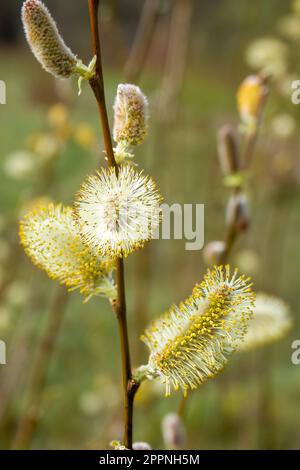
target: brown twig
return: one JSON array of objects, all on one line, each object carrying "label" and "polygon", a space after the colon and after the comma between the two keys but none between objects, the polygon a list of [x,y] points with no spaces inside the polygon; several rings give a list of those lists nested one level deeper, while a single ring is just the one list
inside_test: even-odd
[{"label": "brown twig", "polygon": [[96,55],[97,59],[94,78],[90,79],[90,84],[95,96],[98,106],[103,135],[106,154],[109,166],[115,167],[117,172],[118,168],[114,156],[112,141],[109,125],[104,90],[104,83],[102,65],[102,59],[100,43],[99,29],[98,12],[100,0],[88,0],[89,6],[90,21],[92,37],[92,42],[94,54]]},{"label": "brown twig", "polygon": [[63,318],[68,295],[64,287],[59,287],[56,297],[48,317],[48,323],[39,344],[35,361],[33,366],[32,373],[29,385],[24,414],[21,418],[17,428],[15,439],[13,445],[13,449],[27,449],[31,442],[39,420],[40,406],[50,361],[61,325]]},{"label": "brown twig", "polygon": [[[123,259],[119,258],[116,263],[117,275],[117,300],[112,305],[118,321],[121,349],[124,399],[125,428],[124,433],[124,444],[126,448],[131,449],[132,443],[133,401],[139,384],[132,379],[132,374],[129,342],[127,320],[125,291],[124,268]],[[109,166],[114,167],[118,175],[118,166],[115,160],[109,123],[105,99],[104,83],[103,74],[99,28],[98,13],[100,0],[88,0],[92,35],[93,51],[97,58],[95,77],[89,81],[98,104],[98,108],[102,127],[105,149]]]}]

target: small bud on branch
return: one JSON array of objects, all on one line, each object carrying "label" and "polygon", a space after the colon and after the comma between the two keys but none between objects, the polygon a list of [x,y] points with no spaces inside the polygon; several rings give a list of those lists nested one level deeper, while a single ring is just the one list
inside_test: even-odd
[{"label": "small bud on branch", "polygon": [[138,86],[130,84],[120,84],[118,87],[114,107],[114,123],[113,136],[116,143],[118,144],[115,150],[115,158],[119,164],[127,158],[131,158],[134,156],[127,150],[132,146],[142,144],[147,134],[148,122],[148,101],[146,97],[142,92]]},{"label": "small bud on branch", "polygon": [[218,151],[220,164],[224,175],[229,175],[237,172],[239,168],[239,161],[238,150],[236,140],[233,131],[231,127],[226,125],[220,129],[218,137]]},{"label": "small bud on branch", "polygon": [[249,227],[250,223],[250,210],[248,200],[246,196],[243,192],[237,192],[231,196],[228,202],[227,206],[226,215],[226,219],[227,225],[235,228],[238,233],[246,231]]}]

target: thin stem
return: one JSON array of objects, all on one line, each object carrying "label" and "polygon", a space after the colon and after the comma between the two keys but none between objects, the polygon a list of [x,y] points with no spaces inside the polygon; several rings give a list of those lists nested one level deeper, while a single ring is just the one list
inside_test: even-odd
[{"label": "thin stem", "polygon": [[[117,275],[117,300],[112,305],[118,321],[121,349],[123,384],[125,425],[124,436],[124,444],[126,448],[132,449],[132,436],[133,408],[134,398],[140,384],[132,379],[132,374],[126,310],[125,285],[124,266],[123,259],[119,258],[116,263]],[[94,54],[97,56],[96,76],[89,82],[96,98],[102,127],[105,149],[107,155],[108,165],[115,168],[118,175],[118,166],[115,161],[105,99],[103,73],[100,42],[98,14],[100,0],[88,0]]]},{"label": "thin stem", "polygon": [[122,371],[123,379],[124,405],[124,416],[125,420],[124,439],[125,448],[132,449],[132,437],[133,415],[133,404],[134,396],[132,393],[132,377],[130,353],[126,309],[125,289],[124,270],[124,265],[123,261],[120,257],[117,261],[117,301],[114,307],[118,322],[121,348]]},{"label": "thin stem", "polygon": [[98,106],[104,141],[105,149],[109,166],[115,167],[117,172],[117,165],[114,156],[112,141],[109,124],[104,89],[104,85],[101,50],[100,43],[98,12],[100,0],[88,0],[92,38],[93,51],[97,59],[94,78],[90,80],[90,84],[95,96]]},{"label": "thin stem", "polygon": [[49,313],[48,320],[44,333],[40,341],[30,380],[24,415],[21,417],[13,444],[13,449],[26,449],[29,447],[35,432],[39,419],[41,401],[49,367],[50,361],[56,342],[63,318],[68,294],[64,287],[59,287],[55,300]]},{"label": "thin stem", "polygon": [[249,168],[253,153],[258,134],[257,130],[255,130],[247,135],[245,139],[244,162],[243,160],[243,164],[244,168],[245,169]]},{"label": "thin stem", "polygon": [[[236,224],[234,223],[228,226],[225,239],[225,249],[221,257],[220,258],[219,263],[224,265],[228,263],[230,255],[235,243],[238,238],[239,233],[236,228]],[[233,195],[237,194],[240,190],[240,188],[234,188],[232,192]],[[232,217],[235,221],[236,217],[236,216]]]}]

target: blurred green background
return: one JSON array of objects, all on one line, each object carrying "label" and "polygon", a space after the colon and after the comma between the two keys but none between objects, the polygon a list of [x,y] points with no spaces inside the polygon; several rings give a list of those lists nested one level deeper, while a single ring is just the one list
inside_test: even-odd
[{"label": "blurred green background", "polygon": [[[276,295],[291,305],[295,325],[287,338],[252,353],[235,354],[224,372],[191,395],[186,410],[187,448],[279,448],[290,449],[299,447],[300,389],[300,368],[291,363],[291,341],[300,338],[298,314],[300,309],[299,290],[300,249],[299,242],[300,221],[299,110],[290,100],[291,81],[299,77],[300,2],[273,0],[240,1],[236,0],[162,0],[153,22],[152,34],[137,72],[127,65],[144,4],[141,0],[102,1],[101,27],[107,99],[110,115],[118,83],[130,79],[139,84],[150,100],[151,114],[149,138],[137,151],[137,162],[157,181],[167,203],[205,203],[205,241],[224,238],[226,200],[230,192],[224,186],[217,156],[216,135],[221,125],[229,123],[238,128],[239,119],[236,103],[236,90],[246,75],[253,73],[246,51],[261,37],[276,39],[284,47],[284,54],[276,42],[258,46],[274,68],[270,94],[249,178],[248,193],[252,205],[250,230],[240,238],[231,255],[231,263],[253,277],[256,290]],[[17,231],[19,217],[41,197],[70,204],[84,177],[104,161],[96,107],[87,84],[78,99],[76,82],[57,83],[44,72],[31,54],[23,36],[20,14],[21,1],[2,0],[0,16],[0,77],[7,85],[7,104],[0,106],[0,337],[7,345],[7,366],[0,366],[0,449],[9,448],[23,404],[36,346],[59,286],[29,262],[19,245]],[[107,448],[111,440],[122,438],[122,420],[119,348],[116,322],[106,301],[95,298],[84,306],[78,293],[69,295],[67,308],[50,366],[39,425],[31,448],[88,449]],[[126,279],[130,334],[134,366],[147,360],[147,350],[138,339],[148,321],[188,295],[205,270],[202,252],[185,251],[185,241],[153,241],[142,253],[136,252],[126,262]],[[155,448],[164,448],[160,428],[163,415],[177,410],[181,397],[179,392],[166,399],[162,388],[146,382],[137,396],[135,419],[135,440],[146,440]],[[91,57],[87,1],[63,2],[48,0],[47,4],[53,13],[67,42],[86,63]]]}]

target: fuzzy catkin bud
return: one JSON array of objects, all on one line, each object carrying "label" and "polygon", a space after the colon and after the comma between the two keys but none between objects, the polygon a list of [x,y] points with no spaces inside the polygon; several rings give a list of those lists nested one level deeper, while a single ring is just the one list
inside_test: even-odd
[{"label": "fuzzy catkin bud", "polygon": [[226,213],[226,221],[228,226],[235,227],[236,232],[242,232],[246,231],[249,227],[250,223],[250,212],[248,200],[246,196],[243,192],[239,192],[232,195],[228,202]]},{"label": "fuzzy catkin bud", "polygon": [[36,58],[46,71],[58,78],[68,78],[75,72],[78,61],[76,57],[69,48],[65,45],[64,41],[60,35],[56,24],[46,6],[40,0],[26,0],[23,5],[22,10],[22,19],[27,40]]},{"label": "fuzzy catkin bud", "polygon": [[165,416],[162,423],[162,432],[165,444],[168,449],[173,450],[178,450],[183,448],[185,444],[186,436],[186,432],[184,424],[181,418],[178,414],[174,413],[170,413]]},{"label": "fuzzy catkin bud", "polygon": [[118,87],[114,107],[114,126],[113,135],[115,142],[127,146],[133,146],[143,143],[147,133],[148,109],[148,103],[147,99],[141,91],[139,87],[131,84],[120,84]]},{"label": "fuzzy catkin bud", "polygon": [[219,159],[222,171],[225,176],[232,174],[237,172],[239,167],[239,161],[237,145],[233,131],[231,126],[225,125],[220,130],[218,136],[218,149]]}]

